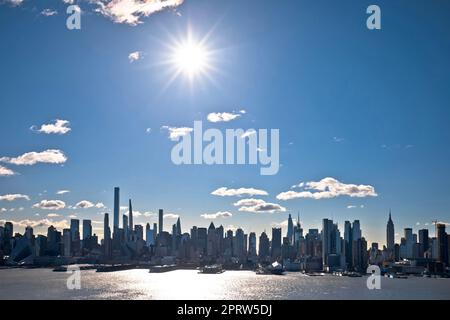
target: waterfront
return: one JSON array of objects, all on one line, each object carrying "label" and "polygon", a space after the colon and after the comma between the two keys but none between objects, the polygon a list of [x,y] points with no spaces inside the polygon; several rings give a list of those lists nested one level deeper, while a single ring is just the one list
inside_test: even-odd
[{"label": "waterfront", "polygon": [[144,269],[122,271],[107,273],[97,273],[93,270],[81,271],[81,290],[68,290],[66,284],[69,274],[62,272],[54,272],[50,269],[5,269],[0,271],[0,299],[172,299],[176,300],[213,299],[257,299],[297,299],[301,300],[312,299],[433,299],[450,299],[450,279],[411,277],[407,279],[388,279],[383,277],[381,281],[381,290],[368,290],[366,286],[366,277],[357,278],[341,277],[329,275],[312,277],[297,273],[288,273],[284,276],[266,275],[258,275],[250,271],[227,271],[221,274],[199,274],[194,270],[178,270],[166,273],[152,274]]}]

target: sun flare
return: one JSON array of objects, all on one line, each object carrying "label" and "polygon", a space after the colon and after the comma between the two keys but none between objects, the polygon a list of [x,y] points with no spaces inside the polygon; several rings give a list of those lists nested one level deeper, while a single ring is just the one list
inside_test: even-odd
[{"label": "sun flare", "polygon": [[207,66],[207,52],[205,48],[200,44],[189,41],[189,42],[182,44],[178,47],[175,50],[173,58],[175,65],[179,71],[186,74],[191,77],[195,75],[205,71]]}]

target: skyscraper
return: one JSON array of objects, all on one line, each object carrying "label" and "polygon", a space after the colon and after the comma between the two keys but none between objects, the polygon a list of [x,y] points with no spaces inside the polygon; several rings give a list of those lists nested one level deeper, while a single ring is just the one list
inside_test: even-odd
[{"label": "skyscraper", "polygon": [[119,220],[120,202],[120,191],[119,187],[115,187],[114,190],[114,219],[113,230],[115,233],[117,228],[118,230],[119,226]]},{"label": "skyscraper", "polygon": [[333,221],[325,218],[322,223],[322,254],[323,264],[327,266],[328,264],[328,258],[329,256],[332,252],[332,239]]},{"label": "skyscraper", "polygon": [[251,257],[255,257],[257,255],[256,248],[256,234],[253,232],[252,231],[249,235],[249,256]]},{"label": "skyscraper", "polygon": [[158,228],[159,226],[159,233],[157,234],[162,234],[163,230],[163,209],[159,209],[159,223]]},{"label": "skyscraper", "polygon": [[124,241],[130,241],[131,239],[131,235],[129,231],[128,215],[123,214],[122,219],[123,217],[123,225]]},{"label": "skyscraper", "polygon": [[272,236],[271,249],[271,253],[272,259],[277,259],[281,254],[281,249],[282,239],[281,232],[281,228],[272,228]]},{"label": "skyscraper", "polygon": [[395,243],[395,239],[394,224],[391,218],[391,210],[389,213],[389,218],[387,223],[386,240],[386,245],[388,250],[393,250],[394,248]]},{"label": "skyscraper", "polygon": [[83,220],[83,236],[82,240],[84,240],[89,239],[92,235],[92,229],[91,220],[85,220],[87,219]]},{"label": "skyscraper", "polygon": [[287,237],[289,241],[290,244],[293,244],[293,240],[294,232],[293,228],[294,228],[293,224],[293,220],[292,219],[291,214],[289,214],[288,221],[287,233]]},{"label": "skyscraper", "polygon": [[262,232],[259,238],[259,249],[258,254],[261,260],[262,259],[263,260],[268,258],[270,255],[270,242],[266,232]]},{"label": "skyscraper", "polygon": [[[421,252],[422,254],[428,251],[429,249],[429,234],[428,229],[423,229],[419,230],[419,243],[421,246]],[[423,256],[424,255],[420,256],[423,257]]]},{"label": "skyscraper", "polygon": [[447,235],[445,229],[445,224],[441,223],[437,223],[436,225],[437,235],[438,257],[439,261],[447,264],[448,262],[448,253],[447,246],[448,244],[447,239]]},{"label": "skyscraper", "polygon": [[[131,235],[133,233],[133,229],[134,223],[133,225],[133,220],[132,203],[130,198],[129,201],[129,231]],[[125,230],[125,226],[124,224],[124,228]]]},{"label": "skyscraper", "polygon": [[180,217],[178,217],[176,225],[176,234],[177,236],[181,236],[182,232],[181,230],[181,226]]},{"label": "skyscraper", "polygon": [[413,258],[413,246],[414,242],[413,237],[412,228],[405,228],[404,230],[405,248],[405,254],[407,259]]},{"label": "skyscraper", "polygon": [[71,256],[72,252],[71,244],[72,242],[71,230],[69,229],[63,229],[63,238],[64,256],[68,257]]},{"label": "skyscraper", "polygon": [[104,218],[104,239],[103,243],[104,247],[104,253],[107,257],[111,256],[111,232],[109,224],[109,214],[107,213],[105,213]]},{"label": "skyscraper", "polygon": [[77,219],[71,219],[70,224],[70,230],[72,238],[72,241],[78,241],[80,240],[79,225],[79,220]]}]

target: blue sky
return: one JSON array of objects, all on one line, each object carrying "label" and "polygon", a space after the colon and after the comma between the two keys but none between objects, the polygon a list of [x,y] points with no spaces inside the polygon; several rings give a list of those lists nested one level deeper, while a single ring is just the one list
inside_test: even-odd
[{"label": "blue sky", "polygon": [[[405,227],[421,228],[435,220],[448,222],[450,217],[449,127],[450,75],[450,4],[445,1],[376,1],[382,11],[382,30],[369,31],[366,27],[368,1],[246,1],[186,0],[176,6],[146,16],[137,16],[140,23],[136,25],[118,21],[118,16],[94,11],[98,6],[77,1],[83,11],[80,30],[67,30],[65,4],[61,1],[25,1],[12,6],[9,0],[0,5],[0,157],[14,158],[29,152],[60,150],[68,158],[62,163],[37,163],[33,165],[19,165],[3,161],[0,165],[16,174],[0,176],[0,195],[25,194],[30,199],[0,200],[0,219],[36,225],[36,231],[44,231],[50,222],[62,227],[71,215],[102,222],[102,211],[112,212],[114,186],[120,186],[123,206],[131,196],[136,211],[155,212],[160,208],[181,216],[183,230],[192,225],[207,225],[211,222],[199,215],[228,211],[233,216],[214,220],[215,224],[238,227],[258,233],[286,220],[288,212],[300,213],[304,228],[320,227],[321,218],[333,218],[343,226],[344,220],[360,219],[364,235],[371,241],[385,242],[385,224],[391,207],[397,234]],[[202,120],[206,128],[280,128],[280,172],[274,176],[260,176],[258,166],[174,166],[169,157],[174,143],[162,127],[192,127],[195,120]],[[182,74],[169,84],[174,67],[163,63],[172,53],[173,41],[183,41],[189,28],[199,40],[208,35],[205,45],[210,51],[213,70],[190,81]],[[343,194],[332,198],[279,200],[276,196],[301,182],[319,182],[328,176],[343,183],[373,187],[377,196],[353,197]],[[244,212],[232,204],[246,198],[256,198],[285,207],[285,212]],[[268,196],[219,197],[210,194],[219,187],[236,188],[254,188],[267,191]],[[68,120],[71,130],[65,134],[48,134],[36,131],[44,124],[52,124],[57,119]],[[208,113],[247,111],[234,121],[213,123],[207,121]],[[62,210],[47,210],[32,206],[43,200],[59,200],[66,204]],[[69,209],[82,200],[104,204],[107,208]],[[157,222],[155,217],[141,215],[136,222]],[[140,51],[139,59],[130,62],[129,53]],[[57,13],[50,15],[41,14],[45,8]],[[71,190],[63,195],[55,194],[59,190]],[[168,218],[167,228],[176,221]]]}]

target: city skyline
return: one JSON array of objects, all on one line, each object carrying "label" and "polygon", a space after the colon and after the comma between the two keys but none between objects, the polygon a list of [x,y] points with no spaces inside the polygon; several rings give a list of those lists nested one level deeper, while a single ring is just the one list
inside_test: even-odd
[{"label": "city skyline", "polygon": [[[304,229],[321,228],[323,216],[337,222],[342,232],[346,221],[359,220],[368,242],[386,243],[386,221],[391,208],[396,228],[394,240],[399,243],[404,228],[427,229],[434,235],[434,222],[450,223],[449,172],[450,149],[446,148],[450,136],[448,103],[450,94],[444,84],[449,83],[448,36],[450,25],[445,13],[449,5],[436,6],[400,1],[408,6],[380,0],[378,4],[384,13],[382,30],[367,30],[367,5],[361,3],[327,4],[328,10],[314,1],[294,1],[282,6],[272,2],[248,1],[228,1],[212,5],[206,0],[184,0],[156,11],[121,11],[112,4],[99,10],[98,2],[81,1],[81,30],[67,30],[67,4],[62,1],[39,2],[6,0],[0,2],[0,70],[1,104],[0,131],[2,138],[0,153],[0,226],[9,220],[21,228],[32,225],[36,233],[45,233],[51,224],[61,230],[70,227],[70,219],[91,220],[93,232],[103,236],[104,213],[108,212],[112,235],[129,209],[129,199],[133,199],[133,224],[159,223],[158,208],[164,208],[167,232],[180,216],[185,226],[208,226],[212,220],[217,225],[257,233],[281,225],[285,235],[289,212],[295,218],[298,212]],[[230,129],[280,129],[280,169],[275,176],[261,176],[257,165],[174,165],[169,157],[176,139],[190,132],[195,121],[203,121],[204,128]],[[121,186],[122,201],[115,204],[110,187]],[[203,56],[199,61],[184,59],[195,54]],[[248,19],[244,12],[254,12],[254,19]],[[418,15],[424,23],[413,23]]]}]

